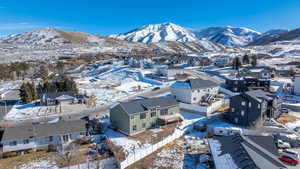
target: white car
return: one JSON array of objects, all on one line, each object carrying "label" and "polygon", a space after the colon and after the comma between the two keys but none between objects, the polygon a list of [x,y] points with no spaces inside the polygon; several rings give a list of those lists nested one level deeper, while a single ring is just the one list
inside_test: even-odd
[{"label": "white car", "polygon": [[283,140],[278,139],[277,142],[277,147],[282,149],[286,149],[291,148],[291,145],[287,142],[281,141]]}]

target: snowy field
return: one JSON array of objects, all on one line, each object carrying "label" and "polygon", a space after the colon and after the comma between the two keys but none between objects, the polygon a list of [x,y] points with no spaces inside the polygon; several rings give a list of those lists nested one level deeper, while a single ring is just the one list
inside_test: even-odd
[{"label": "snowy field", "polygon": [[23,105],[14,105],[10,112],[3,118],[6,120],[19,120],[32,119],[45,116],[49,116],[52,115],[57,114],[54,106],[36,106],[33,104],[27,104]]},{"label": "snowy field", "polygon": [[90,95],[95,95],[97,99],[97,105],[105,105],[109,103],[125,99],[130,96],[139,93],[152,90],[150,89],[157,85],[150,83],[152,82],[147,83],[141,80],[137,73],[142,70],[131,69],[125,66],[97,66],[92,70],[88,72],[81,78],[76,80],[79,90],[83,93]]}]

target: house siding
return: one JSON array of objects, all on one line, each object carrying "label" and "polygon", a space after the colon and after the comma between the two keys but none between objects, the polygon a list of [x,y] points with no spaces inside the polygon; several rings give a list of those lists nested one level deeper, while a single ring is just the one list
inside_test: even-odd
[{"label": "house siding", "polygon": [[[62,137],[64,136],[62,135],[55,135],[57,136],[52,136],[53,138],[51,142],[49,139],[49,137],[44,137],[26,138],[20,139],[2,142],[1,143],[3,146],[3,152],[9,152],[26,150],[31,149],[36,149],[45,148],[49,146],[50,145],[58,145],[62,143],[64,143]],[[65,135],[69,135],[69,141],[67,142],[70,142],[77,139],[82,137],[86,135],[81,135],[81,133],[85,133],[87,131],[83,131],[81,132],[69,134],[65,134]],[[14,145],[10,145],[11,141],[12,142],[14,141],[18,144]],[[28,140],[29,142],[26,144],[24,144],[24,140]]]},{"label": "house siding", "polygon": [[116,105],[116,106],[110,109],[110,120],[112,124],[116,127],[122,132],[129,135],[131,131],[130,130],[130,126],[129,117],[128,115],[123,109],[120,105]]},{"label": "house siding", "polygon": [[[262,124],[264,112],[266,111],[266,102],[260,103],[257,101],[249,97],[243,97],[239,95],[235,96],[233,96],[230,101],[230,113],[229,117],[230,121],[234,123],[239,125],[248,127],[253,126],[259,126]],[[242,105],[242,103],[243,102],[246,104]],[[244,112],[242,115],[242,111]]]},{"label": "house siding", "polygon": [[[127,135],[134,135],[144,131],[152,127],[153,126],[157,125],[157,121],[158,117],[160,117],[165,116],[161,114],[161,110],[165,111],[168,113],[166,115],[171,115],[178,114],[180,109],[178,105],[174,106],[166,107],[154,107],[148,110],[143,112],[139,112],[131,114],[129,114],[123,110],[121,106],[119,105],[118,105],[110,109],[110,117],[112,124],[118,128],[121,132]],[[143,113],[147,114],[146,115],[145,119],[140,119],[140,114],[142,114]],[[152,110],[154,112],[155,110],[156,114],[156,115],[152,117],[151,118],[151,114]],[[133,126],[136,126],[136,130],[133,130]],[[142,125],[145,124],[145,126]]]}]

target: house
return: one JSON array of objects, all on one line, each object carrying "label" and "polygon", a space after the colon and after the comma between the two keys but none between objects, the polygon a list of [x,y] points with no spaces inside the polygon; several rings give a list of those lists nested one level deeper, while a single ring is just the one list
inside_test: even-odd
[{"label": "house", "polygon": [[174,83],[171,87],[171,93],[178,101],[190,104],[195,104],[205,100],[214,95],[218,94],[219,89],[219,85],[216,83],[212,81],[199,78],[197,79],[189,79],[185,81],[178,81]]},{"label": "house", "polygon": [[168,80],[173,79],[178,75],[183,75],[184,73],[184,69],[181,67],[168,67],[167,65],[163,65],[161,66],[157,66],[156,69],[157,73],[162,76],[166,77]]},{"label": "house", "polygon": [[251,77],[245,77],[241,78],[232,78],[234,79],[227,78],[225,83],[227,88],[228,89],[233,92],[243,92],[256,89],[260,89],[265,91],[269,91],[270,87],[270,80],[266,79],[259,79]]},{"label": "house", "polygon": [[230,64],[231,60],[231,57],[229,56],[218,56],[220,57],[215,57],[213,60],[214,65],[218,66],[219,67],[224,67]]},{"label": "house", "polygon": [[237,135],[225,136],[216,136],[208,140],[209,145],[212,155],[215,166],[216,169],[277,169],[282,169],[287,167],[279,160],[279,153],[275,145],[274,139],[272,136],[268,136],[248,135],[246,136],[238,134]]},{"label": "house", "polygon": [[47,106],[52,105],[65,104],[69,104],[74,103],[74,102],[76,98],[75,94],[72,92],[53,92],[49,93],[45,93],[41,95],[41,97],[40,101],[42,105],[46,105]]},{"label": "house", "polygon": [[2,132],[0,139],[1,140],[0,145],[0,152],[4,153],[6,152],[23,151],[31,149],[37,149],[46,148],[51,145],[55,146],[71,142],[79,138],[86,136],[86,122],[82,120],[77,120],[75,121],[60,121],[56,123],[48,124],[31,124],[19,126],[5,128]]},{"label": "house", "polygon": [[269,79],[273,76],[275,71],[273,71],[275,70],[266,66],[260,66],[252,67],[248,66],[250,67],[244,67],[240,69],[240,75],[243,76],[253,77],[259,79]]},{"label": "house", "polygon": [[110,108],[110,120],[113,126],[117,128],[121,132],[127,135],[133,135],[145,131],[145,130],[156,126],[179,121],[181,117],[180,118],[179,111],[179,104],[175,99],[171,98],[150,98],[146,99],[139,99],[126,102],[121,102],[115,105]]},{"label": "house", "polygon": [[250,91],[244,92],[238,95],[236,95],[230,98],[230,110],[228,116],[228,118],[232,123],[247,127],[256,126],[261,126],[265,119],[268,118],[275,118],[279,116],[281,104],[280,100],[277,97],[270,93],[260,90],[254,90]]}]

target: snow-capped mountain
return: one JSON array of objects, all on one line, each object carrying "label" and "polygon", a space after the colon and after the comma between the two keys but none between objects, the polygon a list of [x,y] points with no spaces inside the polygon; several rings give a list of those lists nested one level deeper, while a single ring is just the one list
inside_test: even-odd
[{"label": "snow-capped mountain", "polygon": [[269,34],[265,36],[263,36],[258,39],[254,41],[249,44],[250,46],[261,45],[267,45],[267,44],[280,42],[281,43],[283,41],[295,41],[300,40],[300,28],[292,30],[286,32],[274,34]]},{"label": "snow-capped mountain", "polygon": [[159,48],[166,53],[180,54],[184,54],[199,53],[217,51],[221,51],[226,49],[223,45],[217,44],[205,39],[204,40],[200,40],[182,43],[183,42],[173,41],[168,41],[155,43],[153,44],[159,47],[157,48]]},{"label": "snow-capped mountain", "polygon": [[259,37],[261,33],[255,31],[247,28],[237,27],[232,27],[228,26],[226,27],[212,27],[200,30],[194,30],[187,28],[182,27],[172,23],[167,22],[162,24],[155,24],[143,26],[126,33],[114,35],[109,36],[112,37],[124,40],[139,42],[148,43],[146,44],[152,43],[163,42],[167,41],[190,42],[200,40],[205,38],[214,42],[219,43],[226,46],[238,47],[246,45],[250,42]]},{"label": "snow-capped mountain", "polygon": [[102,37],[95,35],[86,33],[70,31],[65,31],[52,28],[43,28],[41,29],[35,30],[14,35],[11,35],[7,37],[3,38],[0,39],[0,43],[17,44],[39,45],[59,45],[71,43],[73,44],[90,43],[98,43],[103,41],[104,37]]},{"label": "snow-capped mountain", "polygon": [[217,43],[227,46],[235,47],[239,47],[244,46],[256,39],[260,37],[261,33],[247,28],[226,26],[227,27],[210,27],[205,29],[199,30],[194,31],[194,32],[198,39],[205,38]]},{"label": "snow-capped mountain", "polygon": [[285,33],[289,31],[290,30],[282,29],[272,29],[262,34],[261,37],[268,35],[276,34]]},{"label": "snow-capped mountain", "polygon": [[186,28],[177,25],[169,22],[165,22],[167,23],[157,24],[152,24],[140,27],[129,32],[121,34],[114,35],[110,35],[110,37],[112,37],[124,40],[147,43],[147,44],[161,42],[170,41],[187,42],[194,41],[198,40],[194,33],[190,30]]}]

